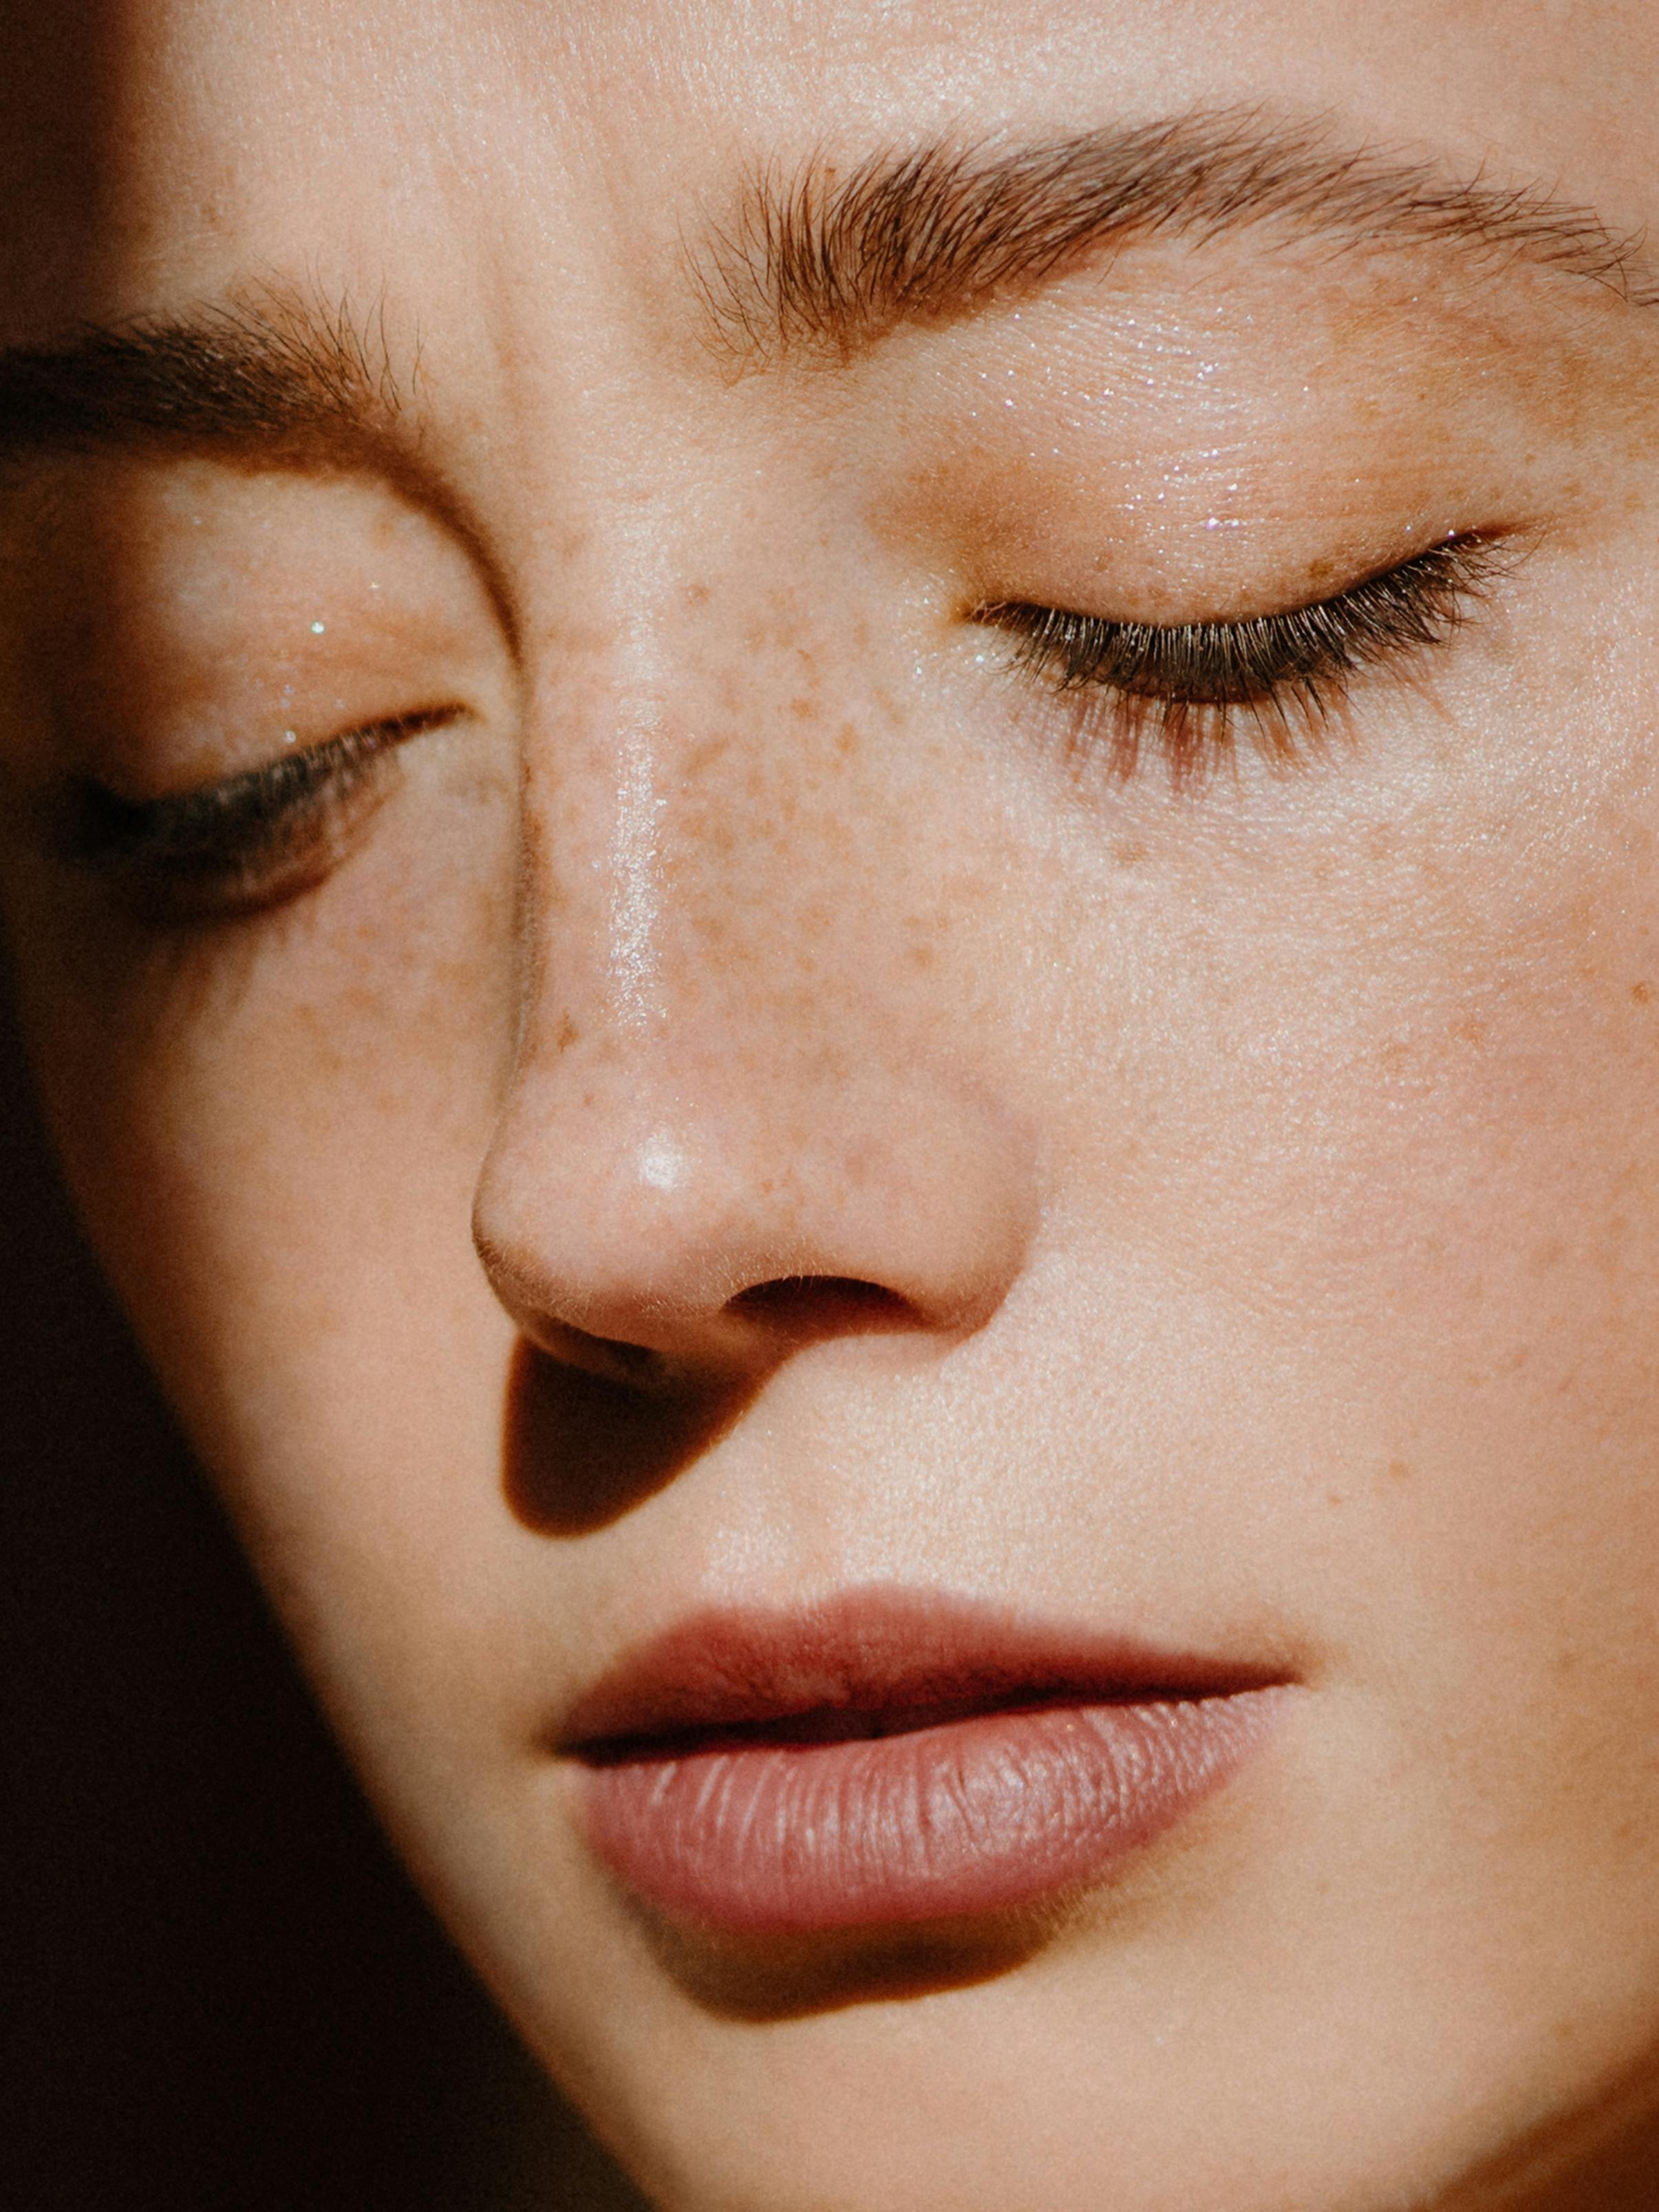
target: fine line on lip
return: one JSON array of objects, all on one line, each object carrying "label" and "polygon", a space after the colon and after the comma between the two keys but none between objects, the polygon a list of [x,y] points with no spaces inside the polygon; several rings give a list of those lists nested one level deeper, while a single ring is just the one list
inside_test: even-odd
[{"label": "fine line on lip", "polygon": [[820,1933],[945,1920],[1020,1910],[1097,1881],[1224,1784],[1266,1735],[1284,1693],[1267,1689],[1187,1700],[1096,1706],[1053,1706],[988,1713],[898,1735],[811,1745],[768,1741],[585,1770],[586,1837],[600,1859],[638,1898],[678,1923],[750,1936]]},{"label": "fine line on lip", "polygon": [[1028,1620],[948,1596],[867,1589],[795,1614],[702,1613],[653,1641],[605,1675],[574,1709],[561,1746],[576,1767],[586,1837],[598,1856],[639,1899],[679,1922],[753,1935],[847,1929],[1019,1909],[1097,1879],[1230,1779],[1281,1710],[1286,1676]]}]

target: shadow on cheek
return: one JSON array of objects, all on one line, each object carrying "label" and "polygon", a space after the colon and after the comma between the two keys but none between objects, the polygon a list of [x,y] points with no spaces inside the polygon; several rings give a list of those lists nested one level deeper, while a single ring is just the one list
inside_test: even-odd
[{"label": "shadow on cheek", "polygon": [[513,1513],[527,1528],[551,1536],[577,1536],[609,1526],[670,1483],[728,1431],[753,1394],[753,1384],[643,1389],[555,1361],[521,1339],[513,1358],[506,1397],[503,1443],[504,1492]]}]

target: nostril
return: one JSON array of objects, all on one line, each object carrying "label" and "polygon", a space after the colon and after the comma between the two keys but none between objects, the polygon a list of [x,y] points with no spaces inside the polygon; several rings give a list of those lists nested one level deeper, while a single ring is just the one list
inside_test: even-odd
[{"label": "nostril", "polygon": [[923,1316],[910,1301],[884,1285],[859,1279],[825,1275],[794,1275],[763,1281],[745,1288],[727,1301],[726,1313],[762,1322],[769,1330],[799,1341],[825,1336],[914,1329],[926,1326]]},{"label": "nostril", "polygon": [[714,1314],[688,1316],[672,1324],[659,1310],[652,1316],[658,1343],[599,1333],[540,1311],[520,1321],[526,1342],[556,1365],[644,1397],[680,1397],[726,1389],[738,1370],[766,1368],[808,1344],[829,1338],[924,1330],[928,1320],[912,1301],[887,1287],[860,1279],[800,1274],[764,1280],[738,1292]]},{"label": "nostril", "polygon": [[641,1344],[601,1335],[562,1322],[541,1318],[526,1331],[526,1340],[536,1351],[559,1365],[605,1382],[649,1393],[673,1388],[683,1379],[678,1364],[660,1352]]}]

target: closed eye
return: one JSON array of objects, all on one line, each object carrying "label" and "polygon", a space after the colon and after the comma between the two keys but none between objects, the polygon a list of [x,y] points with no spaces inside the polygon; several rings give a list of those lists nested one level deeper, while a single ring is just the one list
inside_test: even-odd
[{"label": "closed eye", "polygon": [[1149,743],[1164,755],[1174,782],[1186,783],[1229,755],[1242,721],[1256,749],[1277,766],[1299,765],[1317,746],[1329,719],[1359,672],[1431,650],[1447,642],[1471,613],[1504,555],[1500,539],[1474,534],[1451,538],[1330,597],[1281,613],[1164,625],[1117,620],[1020,601],[992,601],[975,609],[972,620],[1012,632],[1021,640],[1012,665],[1087,708],[1079,737],[1086,745],[1105,739],[1113,770],[1124,778],[1136,772]]},{"label": "closed eye", "polygon": [[125,902],[151,921],[186,920],[243,912],[276,904],[319,881],[337,864],[357,831],[388,793],[396,750],[406,740],[460,719],[465,709],[449,704],[365,725],[231,777],[156,799],[132,802],[94,781],[77,785],[63,810],[55,842],[62,857],[78,868],[107,880]]}]

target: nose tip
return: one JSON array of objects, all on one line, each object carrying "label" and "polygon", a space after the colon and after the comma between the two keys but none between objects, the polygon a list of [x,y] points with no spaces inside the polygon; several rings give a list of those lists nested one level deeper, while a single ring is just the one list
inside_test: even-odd
[{"label": "nose tip", "polygon": [[556,1360],[645,1387],[692,1374],[732,1377],[768,1369],[811,1345],[867,1337],[908,1340],[918,1355],[943,1350],[984,1326],[1001,1304],[1023,1261],[1030,1212],[1016,1146],[975,1101],[864,1083],[787,1113],[763,1103],[640,1121],[636,1112],[590,1086],[562,1100],[532,1080],[513,1100],[481,1181],[475,1212],[475,1241],[496,1294],[529,1340]]}]

